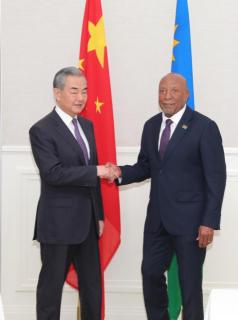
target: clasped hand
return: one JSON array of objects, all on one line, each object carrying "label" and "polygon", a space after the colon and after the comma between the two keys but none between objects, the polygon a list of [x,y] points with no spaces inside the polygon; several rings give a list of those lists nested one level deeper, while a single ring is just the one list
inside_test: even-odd
[{"label": "clasped hand", "polygon": [[121,169],[116,165],[112,163],[109,162],[104,165],[97,166],[97,174],[100,178],[109,180],[107,181],[113,183],[114,181],[114,180],[120,177],[121,177]]}]

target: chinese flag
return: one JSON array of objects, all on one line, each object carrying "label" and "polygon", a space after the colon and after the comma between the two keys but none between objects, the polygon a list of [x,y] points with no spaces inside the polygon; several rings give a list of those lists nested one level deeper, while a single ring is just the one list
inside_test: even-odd
[{"label": "chinese flag", "polygon": [[[106,40],[104,28],[104,20],[100,0],[86,0],[85,10],[81,38],[81,44],[79,60],[79,68],[85,73],[88,83],[88,101],[85,109],[83,115],[92,121],[94,125],[99,164],[104,164],[108,162],[116,163],[115,139],[114,132],[114,126],[112,102],[110,84],[107,51]],[[102,281],[103,279],[103,273],[117,249],[120,243],[120,214],[118,189],[115,184],[111,184],[102,180],[101,185],[105,217],[104,224],[105,222],[104,232],[99,242],[102,273]],[[67,276],[67,282],[72,286],[77,288],[77,276],[72,266]],[[102,313],[102,319],[104,319],[104,298],[103,298]],[[104,288],[103,290],[103,297],[104,297]]]}]

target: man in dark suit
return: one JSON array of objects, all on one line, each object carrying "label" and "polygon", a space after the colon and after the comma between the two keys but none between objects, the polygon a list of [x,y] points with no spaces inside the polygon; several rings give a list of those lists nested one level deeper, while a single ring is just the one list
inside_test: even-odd
[{"label": "man in dark suit", "polygon": [[206,252],[206,247],[212,242],[214,230],[220,228],[220,217],[226,178],[226,171],[222,141],[218,128],[214,121],[201,114],[186,107],[186,102],[189,95],[185,79],[181,75],[171,73],[162,78],[159,85],[159,102],[162,112],[148,120],[145,124],[142,136],[141,147],[137,163],[131,166],[114,167],[115,175],[121,176],[119,183],[124,184],[142,181],[151,177],[151,187],[144,232],[144,240],[142,270],[144,299],[148,320],[169,320],[166,279],[164,273],[169,267],[173,254],[177,256],[183,304],[183,320],[203,320],[202,273],[202,268]]},{"label": "man in dark suit", "polygon": [[62,290],[69,266],[73,263],[79,279],[81,310],[81,320],[101,320],[101,290],[100,267],[98,245],[98,239],[103,231],[103,208],[100,189],[100,182],[98,177],[104,178],[110,174],[110,169],[103,166],[98,166],[96,148],[92,123],[77,115],[84,109],[87,99],[87,83],[85,77],[77,68],[69,67],[61,70],[56,74],[53,83],[56,106],[53,111],[33,125],[30,130],[30,139],[33,155],[39,170],[41,182],[41,191],[37,209],[34,238],[40,242],[42,264],[37,287],[37,320],[59,320]]}]

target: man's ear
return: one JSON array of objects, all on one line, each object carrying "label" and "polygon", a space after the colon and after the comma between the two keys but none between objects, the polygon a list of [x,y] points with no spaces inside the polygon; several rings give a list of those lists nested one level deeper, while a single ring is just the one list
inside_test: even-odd
[{"label": "man's ear", "polygon": [[61,94],[61,90],[58,88],[54,88],[53,91],[54,96],[56,101],[59,101],[60,99]]}]

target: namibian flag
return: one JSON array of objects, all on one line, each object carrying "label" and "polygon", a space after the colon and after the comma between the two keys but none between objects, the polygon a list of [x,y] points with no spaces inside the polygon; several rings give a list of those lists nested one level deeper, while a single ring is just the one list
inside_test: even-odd
[{"label": "namibian flag", "polygon": [[[182,75],[186,79],[190,94],[187,104],[191,109],[194,109],[194,100],[193,83],[192,60],[191,44],[190,35],[190,29],[189,14],[187,0],[177,0],[177,4],[173,45],[172,64],[171,68],[171,72],[178,73]],[[178,267],[175,255],[168,271],[168,288],[169,306],[169,310],[170,320],[177,320],[179,316],[181,309],[182,302],[181,297],[181,293],[178,274]]]}]

